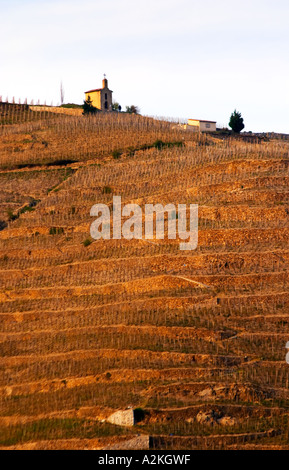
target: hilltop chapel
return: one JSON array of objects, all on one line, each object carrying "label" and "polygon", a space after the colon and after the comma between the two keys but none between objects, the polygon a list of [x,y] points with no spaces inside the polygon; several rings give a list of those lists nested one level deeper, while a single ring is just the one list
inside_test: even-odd
[{"label": "hilltop chapel", "polygon": [[102,88],[95,89],[91,90],[85,92],[85,99],[86,101],[89,97],[91,99],[92,103],[93,106],[102,111],[112,111],[112,95],[113,91],[108,89],[108,80],[107,80],[105,75],[104,74],[104,78],[102,81]]}]

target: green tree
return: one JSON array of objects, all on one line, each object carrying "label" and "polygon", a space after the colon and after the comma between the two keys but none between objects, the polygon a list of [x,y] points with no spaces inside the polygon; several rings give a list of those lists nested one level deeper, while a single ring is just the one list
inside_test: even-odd
[{"label": "green tree", "polygon": [[126,106],[126,112],[132,114],[139,114],[140,112],[139,108],[137,106],[133,105],[129,106]]},{"label": "green tree", "polygon": [[92,101],[89,95],[87,99],[88,100],[84,100],[83,109],[83,113],[84,115],[89,114],[95,114],[97,111],[98,113],[98,109],[92,105]]},{"label": "green tree", "polygon": [[122,107],[121,106],[118,102],[113,102],[112,106],[112,110],[115,111],[121,112]]},{"label": "green tree", "polygon": [[229,125],[235,133],[239,133],[245,128],[244,121],[240,113],[235,110],[234,111],[230,118]]}]

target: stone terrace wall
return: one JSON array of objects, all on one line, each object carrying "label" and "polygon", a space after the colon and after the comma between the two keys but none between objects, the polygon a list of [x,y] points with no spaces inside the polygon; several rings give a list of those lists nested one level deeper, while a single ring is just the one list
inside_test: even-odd
[{"label": "stone terrace wall", "polygon": [[117,425],[124,426],[134,426],[135,422],[134,415],[134,411],[133,409],[129,409],[123,411],[121,410],[114,413],[107,418],[107,422]]}]

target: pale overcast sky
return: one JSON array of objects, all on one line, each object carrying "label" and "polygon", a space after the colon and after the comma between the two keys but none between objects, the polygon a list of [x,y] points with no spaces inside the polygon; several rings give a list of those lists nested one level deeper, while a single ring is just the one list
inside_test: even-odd
[{"label": "pale overcast sky", "polygon": [[194,118],[215,120],[220,124],[227,125],[231,113],[235,108],[242,113],[248,131],[272,131],[289,133],[289,0],[243,0],[239,2],[226,0],[81,0],[0,0],[1,25],[0,30],[1,57],[0,64],[0,94],[4,99],[12,97],[57,104],[60,100],[60,83],[62,79],[65,95],[65,102],[83,103],[85,90],[100,87],[104,72],[106,73],[113,96],[123,107],[132,104],[139,105],[142,114],[180,118]]}]

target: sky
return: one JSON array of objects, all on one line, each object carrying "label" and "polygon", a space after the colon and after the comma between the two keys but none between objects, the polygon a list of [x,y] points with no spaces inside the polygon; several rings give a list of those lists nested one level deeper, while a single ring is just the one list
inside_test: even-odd
[{"label": "sky", "polygon": [[214,120],[221,126],[227,126],[231,114],[235,109],[242,113],[247,131],[289,133],[289,0],[243,0],[239,2],[226,0],[81,0],[0,0],[0,94],[3,100],[18,99],[57,105],[60,101],[60,83],[63,82],[64,102],[83,103],[84,91],[101,87],[104,72],[107,76],[109,88],[113,90],[113,97],[125,110],[126,105],[137,105],[143,115],[183,119],[192,118]]}]

